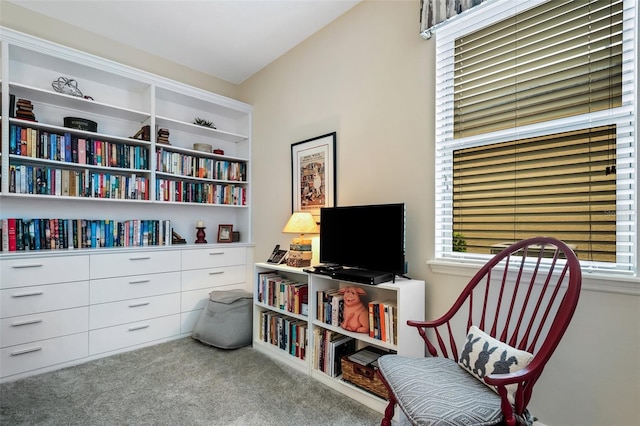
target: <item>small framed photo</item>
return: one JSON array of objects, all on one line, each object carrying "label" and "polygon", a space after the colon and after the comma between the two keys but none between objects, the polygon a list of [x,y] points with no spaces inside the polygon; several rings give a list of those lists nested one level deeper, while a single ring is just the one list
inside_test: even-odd
[{"label": "small framed photo", "polygon": [[218,229],[218,233],[217,240],[218,243],[230,243],[232,242],[233,234],[233,225],[229,224],[221,224]]}]

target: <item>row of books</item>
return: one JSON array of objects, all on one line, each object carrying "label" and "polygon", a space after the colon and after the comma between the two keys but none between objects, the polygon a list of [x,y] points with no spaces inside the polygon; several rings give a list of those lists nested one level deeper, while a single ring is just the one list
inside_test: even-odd
[{"label": "row of books", "polygon": [[282,276],[275,272],[263,272],[258,275],[258,301],[267,305],[275,307],[288,312],[303,315],[308,315],[308,285]]},{"label": "row of books", "polygon": [[72,170],[49,167],[38,167],[30,165],[17,165],[11,164],[9,172],[9,192],[11,193],[103,198],[145,200],[149,200],[148,185],[149,178],[135,174],[123,175],[96,172],[89,170]]},{"label": "row of books", "polygon": [[148,147],[117,142],[105,141],[92,138],[79,137],[67,132],[59,134],[33,128],[10,125],[10,137],[9,154],[41,159],[109,167],[129,168],[143,170],[149,170]]},{"label": "row of books", "polygon": [[344,310],[343,295],[339,293],[339,289],[330,289],[328,290],[318,291],[316,300],[317,304],[317,319],[327,324],[331,325],[340,326],[343,321],[343,312]]},{"label": "row of books", "polygon": [[177,181],[157,178],[156,181],[156,201],[188,202],[212,204],[233,205],[246,205],[246,188],[233,184],[218,184],[203,182],[197,182]]},{"label": "row of books", "polygon": [[171,245],[171,224],[169,220],[153,220],[135,219],[126,221],[52,218],[7,218],[2,220],[2,251],[13,251],[71,249],[109,247],[118,247],[164,245]]},{"label": "row of books", "polygon": [[387,301],[373,301],[368,302],[369,318],[369,336],[387,343],[397,344],[397,307],[395,302]]},{"label": "row of books", "polygon": [[321,371],[332,377],[339,377],[342,373],[341,358],[356,351],[356,341],[355,339],[327,329],[314,328],[314,354],[313,365],[314,369]]},{"label": "row of books", "polygon": [[290,317],[269,311],[264,311],[260,313],[260,333],[259,337],[261,341],[269,343],[288,353],[293,356],[304,360],[306,355],[306,350],[308,339],[308,333],[307,322],[303,320],[297,320]]},{"label": "row of books", "polygon": [[157,152],[157,171],[191,177],[233,181],[246,181],[246,163],[242,162],[234,162],[194,156],[159,149]]}]

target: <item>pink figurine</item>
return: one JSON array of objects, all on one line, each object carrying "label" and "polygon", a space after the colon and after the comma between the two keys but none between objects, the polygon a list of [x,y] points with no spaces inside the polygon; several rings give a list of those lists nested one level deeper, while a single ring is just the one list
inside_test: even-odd
[{"label": "pink figurine", "polygon": [[343,301],[344,307],[343,316],[343,320],[341,327],[349,331],[363,333],[369,333],[369,325],[368,310],[360,299],[360,295],[365,295],[366,293],[362,288],[353,286],[341,288],[339,292],[343,295]]}]

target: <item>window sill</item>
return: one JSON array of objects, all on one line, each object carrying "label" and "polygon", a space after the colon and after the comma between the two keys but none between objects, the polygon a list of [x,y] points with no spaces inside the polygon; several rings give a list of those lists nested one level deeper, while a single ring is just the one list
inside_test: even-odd
[{"label": "window sill", "polygon": [[[636,296],[640,296],[640,280],[638,277],[607,275],[583,271],[583,277],[582,290],[631,295]],[[483,266],[484,262],[462,261],[456,261],[437,259],[426,261],[432,272],[442,274],[465,277],[469,279]]]}]

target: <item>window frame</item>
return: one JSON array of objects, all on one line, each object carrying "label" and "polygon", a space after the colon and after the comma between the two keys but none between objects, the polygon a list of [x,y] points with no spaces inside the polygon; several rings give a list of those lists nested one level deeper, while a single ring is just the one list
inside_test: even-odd
[{"label": "window frame", "polygon": [[[449,195],[452,190],[451,182],[447,182],[454,172],[443,169],[443,164],[438,157],[444,140],[452,136],[453,120],[443,123],[447,114],[446,109],[451,99],[440,97],[440,86],[453,68],[453,55],[442,52],[452,52],[451,45],[460,36],[512,16],[521,11],[544,3],[548,0],[524,0],[520,1],[498,0],[488,6],[469,13],[438,29],[436,33],[436,113],[435,146],[436,154],[435,165],[436,217],[434,241],[435,257],[428,262],[434,272],[468,275],[469,268],[473,270],[486,261],[491,255],[452,252],[451,238],[453,220],[452,213],[452,195],[448,199],[442,198],[449,184]],[[631,243],[635,248],[631,255],[632,269],[628,271],[609,269],[583,263],[585,282],[592,282],[592,287],[609,291],[640,294],[640,280],[638,276],[639,262],[638,247],[640,243],[637,214],[636,215]],[[554,128],[565,130],[584,128],[584,115],[577,119],[570,117],[548,122],[468,137],[449,150],[451,157],[455,149],[550,134]],[[626,25],[633,25],[635,38],[630,53],[622,53],[634,56],[632,90],[622,95],[637,99],[638,89],[638,7],[632,11],[632,17]],[[632,160],[634,169],[632,195],[632,213],[637,212],[638,202],[638,175],[637,171],[638,147],[637,133],[638,127],[637,106],[634,102],[630,108],[634,117],[633,130],[633,156]],[[609,110],[588,114],[593,122],[616,123]],[[624,0],[626,10],[629,2],[634,0]],[[600,284],[603,279],[607,280],[606,284]],[[446,96],[453,94],[452,89]]]}]

